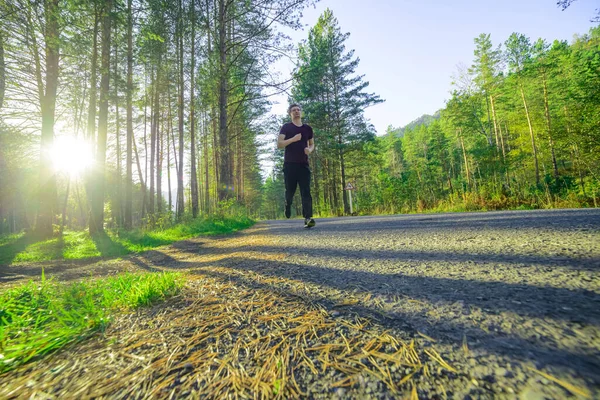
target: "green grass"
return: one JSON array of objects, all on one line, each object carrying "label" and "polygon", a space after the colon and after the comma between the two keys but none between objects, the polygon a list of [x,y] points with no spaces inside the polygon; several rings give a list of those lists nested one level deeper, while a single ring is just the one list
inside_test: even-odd
[{"label": "green grass", "polygon": [[102,331],[109,323],[115,312],[148,305],[174,295],[179,291],[183,284],[182,274],[172,273],[129,273],[103,279],[83,281],[69,284],[46,281],[42,272],[42,283],[30,282],[0,294],[0,374],[70,344],[83,340],[98,331]]},{"label": "green grass", "polygon": [[162,230],[145,231],[141,230],[110,232],[92,237],[85,231],[66,231],[60,236],[45,240],[38,240],[33,235],[21,234],[6,235],[0,237],[0,265],[6,265],[15,262],[33,262],[63,259],[67,260],[84,259],[99,257],[117,257],[132,253],[140,252],[195,236],[225,234],[234,232],[249,227],[255,222],[250,219],[243,217],[214,217],[210,218],[197,219]]}]

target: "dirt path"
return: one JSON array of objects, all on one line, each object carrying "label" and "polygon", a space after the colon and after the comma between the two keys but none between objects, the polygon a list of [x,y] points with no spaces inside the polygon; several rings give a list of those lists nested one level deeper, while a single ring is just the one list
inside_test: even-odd
[{"label": "dirt path", "polygon": [[[189,273],[190,280],[182,295],[162,305],[117,318],[104,334],[1,377],[0,398],[36,397],[41,398],[180,398],[191,397],[224,398],[244,394],[249,397],[372,398],[395,398],[412,393],[420,398],[518,398],[525,399],[600,398],[600,210],[558,210],[552,211],[453,214],[322,219],[314,230],[303,230],[301,220],[265,222],[234,236],[219,238],[198,238],[121,260],[80,263],[45,263],[45,273],[63,280],[116,273],[125,270],[181,270]],[[0,283],[14,283],[40,274],[41,265],[0,267]]]}]

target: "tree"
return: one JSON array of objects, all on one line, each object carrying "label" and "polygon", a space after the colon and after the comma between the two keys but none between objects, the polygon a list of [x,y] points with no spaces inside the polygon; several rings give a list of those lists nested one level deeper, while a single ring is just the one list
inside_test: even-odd
[{"label": "tree", "polygon": [[6,84],[6,70],[5,59],[4,52],[5,54],[4,45],[4,36],[3,27],[4,26],[0,25],[0,109],[2,108],[4,101],[5,90]]},{"label": "tree", "polygon": [[539,39],[533,46],[533,55],[535,59],[534,67],[538,72],[541,80],[543,91],[544,114],[545,118],[546,132],[549,144],[553,169],[553,175],[556,180],[559,176],[557,161],[555,152],[555,148],[550,110],[548,85],[549,75],[552,74],[555,67],[554,61],[549,56],[549,46],[543,39]]},{"label": "tree", "polygon": [[490,121],[490,114],[489,110],[491,109],[491,122],[492,122],[496,148],[502,155],[504,159],[506,156],[502,138],[499,134],[498,120],[496,112],[495,100],[499,94],[497,89],[500,83],[500,78],[499,74],[501,67],[501,50],[498,48],[493,48],[489,34],[481,34],[475,41],[476,47],[474,53],[475,59],[470,71],[474,76],[474,81],[482,91],[485,97],[486,107],[488,111],[487,116],[488,125],[487,129],[491,132]]},{"label": "tree", "polygon": [[[557,5],[562,8],[562,11],[565,11],[575,0],[557,0]],[[596,14],[591,20],[591,22],[600,22],[600,8],[596,10]]]},{"label": "tree", "polygon": [[108,104],[110,85],[110,58],[111,40],[112,0],[106,0],[103,4],[101,26],[102,35],[101,44],[102,43],[100,96],[98,130],[98,134],[96,150],[95,166],[92,195],[91,198],[91,209],[89,230],[91,235],[104,232],[104,210],[106,150],[108,123]]},{"label": "tree", "polygon": [[192,208],[192,214],[195,219],[198,215],[199,206],[197,172],[196,159],[196,139],[195,130],[196,126],[195,105],[196,99],[194,94],[196,61],[195,54],[196,49],[195,45],[196,41],[196,17],[195,19],[196,13],[195,0],[191,0],[190,6],[191,22],[191,45],[190,94],[190,171],[191,175],[190,180]]},{"label": "tree", "polygon": [[[359,62],[359,58],[354,58],[354,50],[346,52],[345,43],[350,34],[342,34],[337,21],[330,9],[327,9],[310,32],[308,42],[300,46],[299,55],[301,63],[295,75],[296,84],[292,92],[293,98],[302,103],[306,103],[305,118],[318,132],[322,132],[326,138],[319,138],[320,142],[319,147],[331,148],[337,156],[335,162],[339,164],[339,181],[334,184],[334,192],[342,192],[344,211],[347,215],[350,211],[346,190],[346,153],[360,148],[363,143],[374,138],[373,127],[365,121],[364,110],[368,107],[382,102],[378,95],[364,91],[370,84],[364,80],[364,76],[354,76]],[[333,176],[337,175],[337,171],[333,170]]]},{"label": "tree", "polygon": [[538,158],[538,154],[533,127],[531,114],[528,105],[524,89],[523,81],[524,70],[531,61],[531,45],[528,38],[521,34],[513,33],[505,43],[507,60],[510,70],[516,75],[518,88],[522,99],[530,133],[533,159],[534,159],[536,184],[540,185],[540,179]]},{"label": "tree", "polygon": [[126,127],[126,162],[125,193],[125,214],[124,225],[126,229],[131,229],[133,225],[133,192],[132,155],[134,135],[133,128],[133,107],[132,103],[133,91],[133,23],[132,0],[127,0],[127,79],[126,102],[126,112],[127,116]]},{"label": "tree", "polygon": [[56,97],[58,83],[59,65],[59,39],[60,33],[58,0],[45,0],[44,5],[45,29],[44,33],[45,51],[45,85],[42,81],[42,71],[40,63],[40,57],[35,38],[32,33],[38,88],[42,118],[42,130],[40,154],[40,184],[39,207],[36,230],[39,234],[46,237],[52,235],[52,224],[56,210],[56,178],[54,174],[50,153],[54,139],[54,132]]}]

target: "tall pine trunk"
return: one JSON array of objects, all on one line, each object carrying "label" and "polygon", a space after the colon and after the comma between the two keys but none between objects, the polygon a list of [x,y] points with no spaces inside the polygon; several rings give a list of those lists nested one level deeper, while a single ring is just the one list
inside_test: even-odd
[{"label": "tall pine trunk", "polygon": [[556,160],[554,144],[552,133],[551,117],[550,116],[548,96],[547,82],[545,73],[543,73],[543,80],[544,102],[545,113],[547,132],[551,154],[553,169],[554,178],[558,178],[559,174],[558,173],[557,161]]},{"label": "tall pine trunk", "polygon": [[536,181],[536,184],[539,185],[540,183],[539,167],[538,162],[536,143],[530,115],[527,103],[522,85],[519,85],[520,91],[524,106],[530,134],[534,161]]},{"label": "tall pine trunk", "polygon": [[[44,4],[44,10],[46,26],[45,34],[46,60],[45,67],[46,77],[45,92],[43,86],[39,88],[41,94],[40,101],[42,120],[40,163],[40,181],[39,206],[36,230],[38,234],[47,237],[52,235],[53,231],[52,224],[56,211],[57,201],[56,178],[53,172],[50,150],[53,146],[54,136],[55,110],[59,68],[59,15],[58,0],[47,0]],[[38,72],[38,81],[41,81],[41,72]]]},{"label": "tall pine trunk", "polygon": [[168,200],[168,210],[170,213],[172,209],[171,176],[171,163],[169,139],[171,134],[170,129],[170,123],[167,123],[167,129],[166,133],[167,135],[166,142],[167,172],[167,178]]},{"label": "tall pine trunk", "polygon": [[156,73],[152,70],[152,85],[151,83],[152,91],[151,97],[152,104],[150,121],[151,119],[150,136],[150,156],[149,175],[150,185],[148,203],[148,213],[152,221],[155,210],[154,204],[155,194],[155,184],[156,140],[157,120],[156,118],[158,114],[158,70]]},{"label": "tall pine trunk", "polygon": [[500,131],[497,120],[494,98],[494,96],[493,95],[489,95],[490,99],[492,115],[494,130],[496,143],[497,147],[500,147],[503,159],[504,161],[506,158],[505,149]]},{"label": "tall pine trunk", "polygon": [[134,153],[135,153],[137,169],[138,169],[138,177],[140,181],[141,188],[142,194],[142,206],[141,215],[143,219],[144,213],[147,208],[147,190],[146,183],[143,176],[136,143],[134,139],[134,141],[132,141]]},{"label": "tall pine trunk", "polygon": [[464,140],[462,134],[462,129],[459,129],[459,138],[463,155],[465,168],[465,171],[467,179],[467,183],[470,188],[471,185],[471,181],[468,160],[464,143]]},{"label": "tall pine trunk", "polygon": [[230,189],[232,185],[232,172],[230,166],[230,154],[227,122],[228,122],[227,106],[228,100],[227,75],[227,51],[226,34],[227,22],[226,18],[227,12],[227,5],[225,0],[218,0],[218,35],[219,69],[218,83],[219,99],[218,103],[219,121],[219,177],[218,196],[219,202],[230,197]]},{"label": "tall pine trunk", "polygon": [[[157,139],[156,147],[157,151],[156,166],[156,178],[157,210],[159,214],[163,212],[162,183],[162,163],[164,154],[163,131],[161,124],[162,122],[160,117],[161,113],[158,111],[157,115],[156,141]],[[158,107],[160,107],[160,96],[159,101]]]},{"label": "tall pine trunk", "polygon": [[209,132],[210,127],[207,120],[208,118],[205,117],[205,122],[203,125],[203,146],[204,168],[204,209],[206,214],[210,214],[210,185],[209,170],[210,166],[209,159],[209,152],[208,150],[209,146],[208,142]]},{"label": "tall pine trunk", "polygon": [[133,197],[132,195],[132,154],[133,132],[132,100],[133,84],[133,50],[132,29],[133,25],[132,6],[132,0],[128,0],[127,5],[128,12],[127,17],[128,28],[127,29],[127,106],[127,124],[126,173],[125,204],[125,212],[124,225],[126,229],[132,229],[132,224]]},{"label": "tall pine trunk", "polygon": [[192,18],[191,19],[191,71],[190,76],[191,80],[190,85],[190,153],[190,161],[191,177],[190,182],[191,188],[192,214],[195,219],[198,214],[198,186],[196,166],[196,149],[195,126],[195,98],[194,94],[195,80],[195,14],[195,1],[192,0],[190,5]]},{"label": "tall pine trunk", "polygon": [[90,95],[87,126],[87,140],[91,143],[95,143],[96,110],[97,106],[97,70],[98,44],[99,16],[95,6],[95,16],[93,34],[92,55],[90,71]]},{"label": "tall pine trunk", "polygon": [[2,109],[3,105],[4,98],[6,85],[6,70],[4,52],[5,52],[4,47],[4,34],[2,26],[0,26],[0,110]]},{"label": "tall pine trunk", "polygon": [[112,0],[106,0],[104,4],[102,19],[102,52],[101,73],[100,96],[98,130],[98,139],[96,153],[96,166],[94,174],[95,178],[92,183],[94,187],[92,199],[92,206],[90,222],[90,234],[93,235],[104,231],[104,200],[105,178],[106,147],[107,141],[109,88],[111,31],[111,18]]},{"label": "tall pine trunk", "polygon": [[178,76],[178,122],[179,144],[179,166],[177,170],[178,191],[177,192],[177,218],[182,219],[185,207],[184,202],[183,160],[184,140],[184,90],[183,45],[183,15],[182,0],[178,0],[177,45],[177,49],[178,67],[179,71]]},{"label": "tall pine trunk", "polygon": [[113,79],[114,85],[114,95],[115,117],[116,152],[117,182],[115,200],[115,211],[117,223],[117,226],[122,227],[123,225],[123,212],[122,189],[122,157],[120,133],[119,106],[118,79],[118,30],[115,25],[114,66],[114,75]]}]

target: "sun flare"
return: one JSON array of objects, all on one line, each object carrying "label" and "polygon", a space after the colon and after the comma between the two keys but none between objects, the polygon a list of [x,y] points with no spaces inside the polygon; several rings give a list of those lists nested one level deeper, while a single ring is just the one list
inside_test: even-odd
[{"label": "sun flare", "polygon": [[51,151],[51,156],[54,168],[58,172],[68,173],[72,175],[77,175],[82,173],[92,162],[92,155],[91,146],[84,140],[71,137],[58,137],[55,141]]}]

